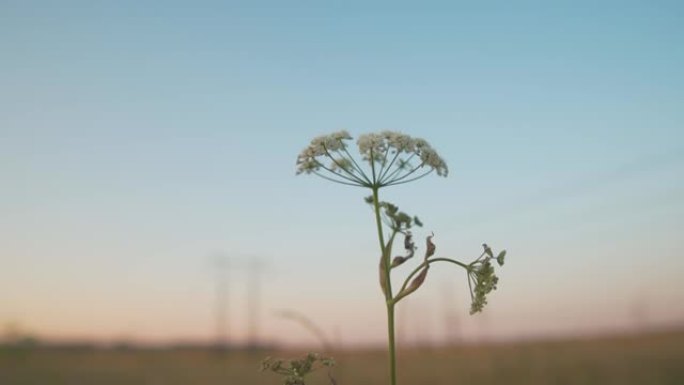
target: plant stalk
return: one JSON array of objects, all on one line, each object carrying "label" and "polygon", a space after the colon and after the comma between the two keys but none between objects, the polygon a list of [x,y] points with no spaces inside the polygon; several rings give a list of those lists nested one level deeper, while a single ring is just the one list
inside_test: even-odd
[{"label": "plant stalk", "polygon": [[397,382],[396,377],[396,353],[395,346],[394,313],[394,303],[390,302],[387,305],[388,334],[388,340],[390,367],[390,385],[396,385]]},{"label": "plant stalk", "polygon": [[379,187],[375,186],[373,189],[373,201],[379,242],[382,255],[382,262],[384,269],[384,277],[386,286],[385,293],[387,312],[388,334],[388,348],[389,358],[390,380],[390,385],[397,385],[396,374],[396,358],[395,335],[395,323],[394,318],[395,314],[393,294],[392,292],[390,272],[390,262],[391,256],[388,254],[390,249],[389,245],[385,245],[382,222],[380,214],[380,208],[378,194]]}]

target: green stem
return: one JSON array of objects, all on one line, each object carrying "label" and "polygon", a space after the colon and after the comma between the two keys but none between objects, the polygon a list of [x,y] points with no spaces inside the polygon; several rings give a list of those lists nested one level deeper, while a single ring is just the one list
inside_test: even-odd
[{"label": "green stem", "polygon": [[397,381],[396,376],[396,351],[395,346],[394,313],[394,303],[391,301],[387,303],[388,336],[389,355],[390,365],[390,385],[396,385]]},{"label": "green stem", "polygon": [[381,218],[380,213],[380,208],[378,194],[379,187],[373,186],[373,200],[378,236],[380,247],[382,254],[382,259],[384,279],[386,287],[384,288],[385,294],[387,311],[388,333],[389,366],[390,368],[390,385],[396,385],[396,359],[395,338],[394,303],[391,285],[390,272],[390,264],[389,245],[385,245]]}]

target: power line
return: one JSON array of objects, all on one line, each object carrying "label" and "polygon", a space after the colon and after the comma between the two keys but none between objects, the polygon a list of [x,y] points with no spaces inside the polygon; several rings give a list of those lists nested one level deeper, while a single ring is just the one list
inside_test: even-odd
[{"label": "power line", "polygon": [[265,271],[266,265],[259,257],[252,257],[246,265],[248,278],[247,285],[247,308],[248,322],[248,347],[255,348],[259,346],[260,330],[261,287],[262,281],[261,277]]},{"label": "power line", "polygon": [[505,215],[511,216],[530,208],[552,203],[560,200],[567,199],[599,189],[628,179],[645,175],[657,168],[672,165],[681,164],[684,160],[684,149],[677,149],[672,151],[638,158],[632,160],[612,169],[599,173],[589,175],[581,180],[547,187],[526,196],[504,202],[498,202],[485,208],[481,208],[475,211],[459,214],[459,220],[466,219],[470,225],[479,224],[501,219]]}]

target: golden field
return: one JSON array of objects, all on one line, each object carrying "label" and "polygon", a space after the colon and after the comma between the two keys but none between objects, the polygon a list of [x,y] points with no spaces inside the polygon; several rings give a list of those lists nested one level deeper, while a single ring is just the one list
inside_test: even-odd
[{"label": "golden field", "polygon": [[[436,385],[459,384],[481,385],[490,384],[593,384],[646,385],[663,384],[684,385],[684,330],[639,335],[567,340],[503,343],[483,345],[467,345],[450,348],[430,348],[399,350],[399,380],[402,385],[417,384]],[[0,385],[49,385],[53,384],[84,385],[163,385],[278,384],[280,379],[272,373],[262,373],[257,370],[261,359],[269,355],[280,357],[293,357],[302,352],[235,352],[219,353],[202,349],[128,350],[105,349],[3,348],[0,352]],[[386,383],[386,355],[383,351],[359,350],[332,353],[338,363],[333,373],[339,385],[378,385]],[[329,384],[324,372],[317,372],[306,384]]]}]

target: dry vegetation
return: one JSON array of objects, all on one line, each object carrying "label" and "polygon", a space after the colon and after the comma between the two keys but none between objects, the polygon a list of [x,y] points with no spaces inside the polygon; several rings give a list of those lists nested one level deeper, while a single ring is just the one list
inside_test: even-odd
[{"label": "dry vegetation", "polygon": [[[526,384],[621,384],[684,384],[684,331],[641,336],[621,337],[584,340],[466,346],[447,349],[418,349],[399,352],[399,378],[401,384],[445,384]],[[125,384],[129,385],[184,384],[202,385],[229,384],[278,384],[278,378],[270,373],[260,373],[256,370],[265,353],[229,353],[222,356],[208,351],[127,351],[105,350],[61,351],[46,349],[21,350],[3,349],[0,353],[0,385],[44,385],[57,384],[92,385]],[[386,353],[369,351],[336,352],[338,366],[334,371],[339,385],[372,385],[386,383]],[[323,372],[311,377],[310,385],[328,384]],[[289,356],[288,352],[275,352],[276,356]]]}]

